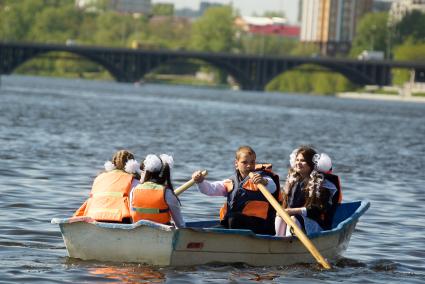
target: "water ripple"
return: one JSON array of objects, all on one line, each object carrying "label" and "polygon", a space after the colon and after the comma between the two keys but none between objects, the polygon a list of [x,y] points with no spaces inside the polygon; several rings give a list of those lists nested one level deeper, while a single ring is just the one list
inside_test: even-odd
[{"label": "water ripple", "polygon": [[[0,250],[0,273],[3,283],[199,283],[342,283],[422,283],[425,278],[425,262],[423,213],[425,209],[424,176],[420,174],[425,165],[425,146],[423,142],[425,105],[393,102],[379,102],[269,93],[245,92],[176,86],[145,85],[137,87],[131,84],[12,76],[2,76],[0,103],[0,158],[4,164],[0,171]],[[133,264],[86,262],[68,258],[59,228],[49,222],[54,217],[70,217],[87,197],[93,180],[116,149],[127,148],[134,152],[139,161],[148,153],[170,153],[174,155],[173,184],[177,186],[187,181],[195,169],[207,169],[211,180],[226,178],[233,172],[234,149],[243,144],[253,145],[259,161],[271,162],[283,181],[286,175],[289,153],[300,144],[310,144],[332,156],[335,172],[341,176],[345,200],[370,200],[370,210],[360,219],[344,257],[336,262],[332,270],[324,271],[317,265],[299,265],[283,267],[252,267],[245,265],[210,265],[176,268],[159,268]],[[217,217],[224,198],[208,198],[192,187],[181,196],[183,215],[189,221]]]}]

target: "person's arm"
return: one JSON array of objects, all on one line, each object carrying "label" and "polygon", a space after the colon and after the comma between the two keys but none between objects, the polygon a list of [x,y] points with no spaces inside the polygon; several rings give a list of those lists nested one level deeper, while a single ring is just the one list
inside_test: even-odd
[{"label": "person's arm", "polygon": [[197,186],[200,192],[209,196],[227,196],[227,190],[224,184],[224,181],[209,182],[204,180],[203,182],[197,183]]},{"label": "person's arm", "polygon": [[263,179],[265,179],[267,183],[266,185],[265,185],[268,191],[272,194],[276,192],[277,188],[276,184],[275,183],[272,178],[268,176],[264,176]]},{"label": "person's arm", "polygon": [[185,223],[182,215],[181,210],[180,204],[177,198],[171,191],[172,190],[166,190],[165,197],[166,203],[168,204],[170,211],[170,213],[176,227],[177,228],[181,228],[185,227]]},{"label": "person's arm", "polygon": [[224,181],[211,182],[205,181],[205,177],[202,173],[200,170],[196,171],[192,174],[192,178],[195,182],[197,185],[199,191],[204,194],[211,196],[227,196],[227,189],[226,189]]},{"label": "person's arm", "polygon": [[285,209],[288,214],[288,215],[292,216],[294,215],[298,215],[307,216],[307,211],[306,207],[299,207],[297,208],[287,208]]},{"label": "person's arm", "polygon": [[132,181],[131,189],[129,198],[130,212],[131,210],[131,206],[133,198],[133,192],[135,188],[140,182],[140,181],[134,178]]}]

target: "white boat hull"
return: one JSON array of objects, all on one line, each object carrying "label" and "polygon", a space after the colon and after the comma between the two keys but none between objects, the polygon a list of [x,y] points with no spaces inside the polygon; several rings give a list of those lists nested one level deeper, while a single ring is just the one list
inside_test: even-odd
[{"label": "white boat hull", "polygon": [[[213,263],[244,263],[255,266],[289,265],[299,263],[315,263],[316,261],[297,238],[293,237],[282,238],[263,235],[256,235],[248,230],[240,230],[212,228],[213,221],[188,223],[189,228],[177,229],[164,225],[142,220],[134,224],[123,224],[103,223],[94,221],[89,218],[52,219],[52,223],[59,224],[69,256],[86,260],[92,260],[122,262],[132,262],[162,266],[186,266]],[[357,202],[357,208],[334,229],[310,236],[312,241],[323,256],[330,261],[337,259],[347,247],[352,233],[360,216],[369,208],[369,202]]]}]

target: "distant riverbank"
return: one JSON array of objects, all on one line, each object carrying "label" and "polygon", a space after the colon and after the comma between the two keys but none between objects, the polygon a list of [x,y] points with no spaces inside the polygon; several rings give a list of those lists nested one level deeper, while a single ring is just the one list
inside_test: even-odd
[{"label": "distant riverbank", "polygon": [[343,92],[341,93],[337,93],[336,96],[340,98],[358,99],[377,100],[401,101],[408,102],[414,102],[425,103],[425,97],[419,96],[410,96],[392,95],[368,93],[347,92]]}]

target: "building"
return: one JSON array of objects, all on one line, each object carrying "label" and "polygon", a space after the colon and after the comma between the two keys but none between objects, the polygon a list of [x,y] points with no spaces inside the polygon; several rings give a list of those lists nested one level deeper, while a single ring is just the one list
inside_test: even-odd
[{"label": "building", "polygon": [[126,13],[135,14],[137,13],[142,14],[150,14],[152,7],[151,0],[105,0],[107,1],[101,0],[102,1],[96,0],[76,0],[75,3],[76,6],[81,9],[94,10],[96,9],[96,5],[103,4],[105,5],[105,8],[122,13]]},{"label": "building", "polygon": [[392,3],[390,11],[389,20],[391,24],[394,24],[398,22],[408,13],[415,10],[421,11],[421,12],[425,13],[425,0],[396,0]]},{"label": "building", "polygon": [[235,25],[241,30],[247,33],[255,34],[268,35],[275,35],[284,37],[295,38],[299,38],[300,34],[300,27],[295,25],[288,25],[286,19],[277,17],[239,17],[235,19]]},{"label": "building", "polygon": [[302,5],[301,30],[300,40],[304,43],[318,45],[320,48],[321,54],[326,55],[346,54],[349,50],[355,34],[357,24],[359,20],[363,15],[372,10],[373,0],[303,0]]},{"label": "building", "polygon": [[151,0],[109,0],[110,2],[109,4],[111,9],[122,13],[135,13],[146,14],[150,13],[152,7]]},{"label": "building", "polygon": [[373,3],[372,11],[375,12],[389,12],[391,8],[392,4],[392,2],[390,1],[378,0],[374,0]]},{"label": "building", "polygon": [[175,10],[175,16],[180,17],[188,18],[194,20],[202,16],[206,10],[212,7],[218,7],[225,6],[224,4],[205,1],[201,1],[198,10],[195,10],[188,8],[179,9]]}]

